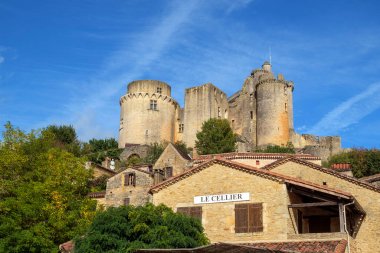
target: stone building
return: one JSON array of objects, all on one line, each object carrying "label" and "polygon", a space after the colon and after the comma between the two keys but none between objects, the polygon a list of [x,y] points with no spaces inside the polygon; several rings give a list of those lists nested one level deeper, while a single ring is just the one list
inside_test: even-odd
[{"label": "stone building", "polygon": [[291,142],[295,148],[302,149],[302,152],[316,155],[325,159],[332,154],[339,152],[341,148],[340,137],[332,136],[322,137],[304,134],[299,134],[294,131],[293,114],[293,95],[294,83],[286,80],[283,75],[279,74],[275,77],[268,62],[265,62],[260,69],[253,70],[251,74],[246,78],[241,89],[230,97],[214,85],[210,83],[186,89],[184,108],[180,107],[178,102],[171,97],[171,87],[162,81],[144,80],[134,81],[128,84],[127,94],[121,97],[120,102],[121,111],[120,115],[119,144],[120,148],[130,147],[134,145],[144,145],[164,141],[175,143],[177,141],[184,141],[188,147],[194,147],[197,133],[201,128],[203,122],[211,118],[221,118],[228,119],[234,132],[239,135],[238,152],[250,152],[259,147],[270,145],[284,146]]},{"label": "stone building", "polygon": [[157,205],[162,203],[170,207],[175,211],[184,213],[200,219],[207,235],[213,244],[220,242],[235,245],[276,245],[306,243],[315,244],[321,246],[332,241],[343,242],[340,251],[320,251],[321,248],[315,247],[313,251],[305,251],[303,247],[283,248],[295,252],[349,252],[356,253],[377,252],[380,245],[378,240],[380,219],[380,189],[369,184],[308,161],[292,156],[285,157],[260,168],[226,159],[217,156],[180,174],[152,187],[150,191],[153,203]]}]

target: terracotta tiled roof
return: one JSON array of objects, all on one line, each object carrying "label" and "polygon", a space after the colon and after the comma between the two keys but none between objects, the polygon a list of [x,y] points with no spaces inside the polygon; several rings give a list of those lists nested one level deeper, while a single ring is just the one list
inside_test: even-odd
[{"label": "terracotta tiled roof", "polygon": [[235,169],[251,174],[252,174],[275,181],[280,182],[288,183],[316,190],[330,194],[336,195],[346,199],[353,199],[353,196],[350,194],[342,191],[311,183],[307,181],[290,177],[277,173],[247,165],[231,161],[228,161],[220,158],[216,158],[208,161],[185,172],[160,183],[150,188],[150,192],[157,192],[202,170],[209,167],[214,164],[219,164]]},{"label": "terracotta tiled roof", "polygon": [[219,157],[223,158],[227,160],[242,159],[282,159],[282,158],[291,156],[292,157],[296,157],[300,159],[311,160],[321,160],[321,158],[319,157],[307,154],[299,154],[277,153],[239,153],[234,152],[234,153],[211,154],[209,155],[201,155],[194,159],[194,163],[200,163],[214,158]]},{"label": "terracotta tiled roof", "polygon": [[74,252],[74,245],[73,241],[70,241],[63,243],[59,245],[59,248],[60,252],[65,253],[70,253]]},{"label": "terracotta tiled roof", "polygon": [[373,182],[380,181],[380,173],[377,174],[361,178],[359,179],[362,181],[371,183]]},{"label": "terracotta tiled roof", "polygon": [[339,172],[350,171],[352,170],[351,164],[349,163],[334,163],[336,164],[332,164],[330,168]]},{"label": "terracotta tiled roof", "polygon": [[262,248],[272,250],[281,250],[293,252],[306,253],[344,253],[346,248],[347,241],[343,239],[342,240],[328,241],[309,241],[287,242],[277,242],[253,243],[243,244],[258,248]]},{"label": "terracotta tiled roof", "polygon": [[359,180],[353,177],[348,176],[335,171],[331,169],[323,168],[323,167],[307,161],[293,157],[287,157],[276,161],[261,168],[262,169],[267,170],[271,170],[289,161],[303,165],[310,167],[310,168],[318,170],[324,173],[332,175],[336,177],[352,183],[363,187],[376,192],[380,192],[380,188],[378,188],[364,181]]},{"label": "terracotta tiled roof", "polygon": [[309,241],[287,242],[276,242],[254,243],[239,244],[221,243],[216,243],[196,248],[184,249],[143,249],[137,250],[137,252],[144,253],[154,253],[152,252],[161,253],[166,252],[168,253],[173,252],[196,253],[213,253],[217,252],[234,253],[344,253],[346,248],[347,242],[343,238],[342,240],[328,241]]}]

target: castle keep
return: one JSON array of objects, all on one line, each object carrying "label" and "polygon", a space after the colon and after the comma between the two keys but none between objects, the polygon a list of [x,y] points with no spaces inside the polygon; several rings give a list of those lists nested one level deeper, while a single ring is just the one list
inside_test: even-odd
[{"label": "castle keep", "polygon": [[141,145],[164,141],[172,142],[183,141],[190,147],[194,147],[197,133],[201,128],[203,122],[211,118],[223,118],[228,119],[234,132],[239,135],[238,152],[249,152],[258,147],[269,145],[285,146],[290,142],[301,152],[308,153],[319,156],[325,159],[330,155],[339,152],[341,148],[340,137],[322,137],[295,133],[293,119],[293,95],[294,83],[285,79],[282,73],[275,77],[268,62],[264,62],[261,69],[254,70],[245,80],[241,90],[228,98],[226,94],[210,82],[199,86],[186,89],[185,94],[185,103],[183,109],[171,96],[171,87],[162,81],[144,80],[129,82],[127,94],[121,97],[120,102],[121,109],[119,135],[119,147],[123,148],[132,145]]}]

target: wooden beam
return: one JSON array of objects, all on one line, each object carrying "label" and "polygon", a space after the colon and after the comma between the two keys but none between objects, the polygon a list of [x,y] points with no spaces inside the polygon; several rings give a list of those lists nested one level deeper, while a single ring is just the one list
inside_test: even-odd
[{"label": "wooden beam", "polygon": [[307,203],[303,203],[291,204],[287,206],[290,208],[297,208],[308,207],[312,207],[329,206],[334,206],[339,204],[337,202],[325,201],[327,202],[323,202]]},{"label": "wooden beam", "polygon": [[345,224],[344,217],[344,209],[343,211],[344,207],[343,204],[340,203],[339,206],[339,216],[340,228],[340,232],[345,232],[344,229]]},{"label": "wooden beam", "polygon": [[321,194],[316,194],[311,192],[307,192],[302,190],[296,189],[292,187],[291,189],[291,193],[292,192],[302,195],[310,197],[316,199],[324,201],[329,201],[333,200],[330,198],[326,198],[328,197],[321,196]]}]

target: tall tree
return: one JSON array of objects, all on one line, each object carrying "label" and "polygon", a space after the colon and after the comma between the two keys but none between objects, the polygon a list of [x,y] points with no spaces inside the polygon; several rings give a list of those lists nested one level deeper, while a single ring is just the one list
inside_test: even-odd
[{"label": "tall tree", "polygon": [[132,252],[137,249],[148,248],[192,248],[207,244],[209,242],[205,234],[200,221],[195,218],[188,217],[181,214],[174,213],[171,209],[163,205],[157,206],[148,203],[146,206],[132,207],[134,206],[123,206],[116,208],[110,208],[103,212],[97,214],[92,224],[84,235],[76,238],[75,243],[75,252],[81,253],[104,252]]},{"label": "tall tree", "polygon": [[213,118],[204,122],[202,125],[201,131],[196,134],[197,139],[195,145],[196,149],[199,154],[211,154],[231,152],[235,151],[236,147],[236,136],[233,132],[227,119],[217,119]]},{"label": "tall tree", "polygon": [[0,144],[0,252],[56,252],[58,244],[68,240],[79,234],[83,234],[95,214],[95,203],[86,197],[88,190],[87,186],[92,173],[84,168],[85,160],[77,157],[63,148],[57,147],[55,137],[45,132],[34,131],[26,133],[14,128],[9,122],[3,135],[3,140]]}]

